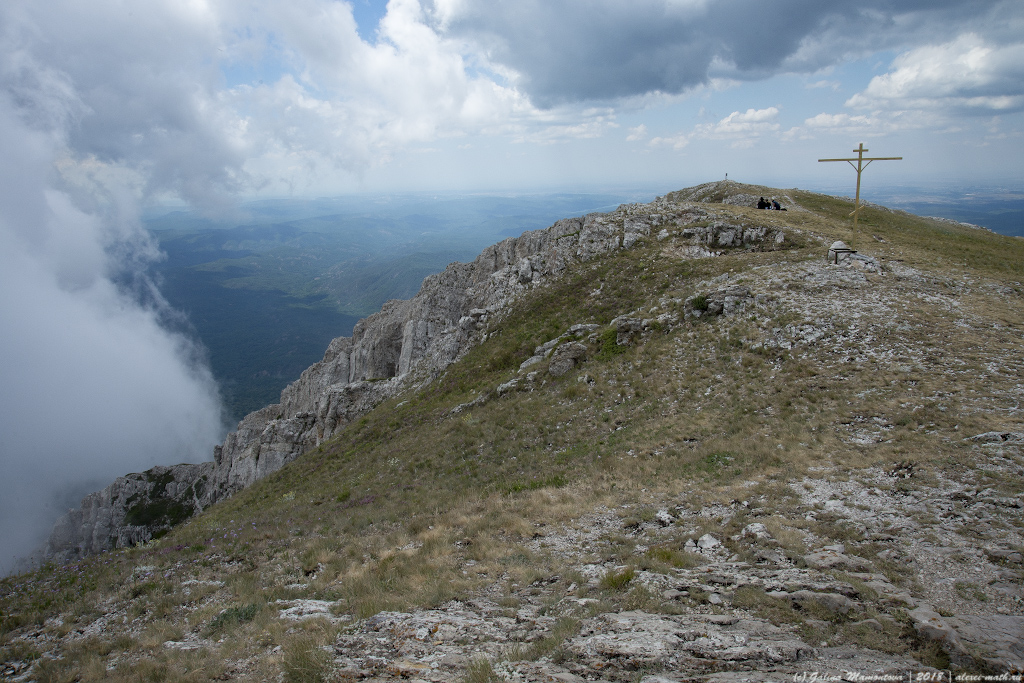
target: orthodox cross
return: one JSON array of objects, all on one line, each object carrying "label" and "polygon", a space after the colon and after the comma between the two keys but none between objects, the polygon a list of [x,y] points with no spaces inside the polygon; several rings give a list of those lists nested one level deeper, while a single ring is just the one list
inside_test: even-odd
[{"label": "orthodox cross", "polygon": [[[867,158],[862,155],[869,150],[864,148],[863,143],[859,143],[859,148],[852,150],[859,155],[855,158],[818,159],[819,162],[827,162],[846,161],[856,170],[857,174],[855,205],[854,211],[850,215],[854,218],[853,227],[853,236],[856,236],[857,221],[860,207],[860,201],[859,201],[861,182],[861,173],[872,161],[881,160],[902,160],[902,157],[889,157]],[[857,162],[856,165],[852,162]]]}]

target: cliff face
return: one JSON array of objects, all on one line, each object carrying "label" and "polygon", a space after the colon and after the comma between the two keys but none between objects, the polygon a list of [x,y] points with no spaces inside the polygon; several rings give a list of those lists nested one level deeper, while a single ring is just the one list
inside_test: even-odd
[{"label": "cliff face", "polygon": [[214,463],[202,463],[153,468],[143,473],[134,473],[119,478],[109,486],[84,498],[79,509],[70,511],[57,521],[43,550],[45,557],[65,562],[113,548],[129,547],[152,539],[201,510],[206,499]]},{"label": "cliff face", "polygon": [[727,248],[773,248],[783,243],[783,233],[763,226],[738,224],[733,214],[723,222],[707,204],[678,203],[663,198],[646,205],[624,205],[614,212],[560,220],[547,229],[529,232],[487,248],[471,263],[452,263],[441,273],[427,277],[417,295],[409,300],[393,300],[355,326],[352,336],[333,339],[322,360],[312,366],[282,392],[281,401],[247,415],[214,451],[214,462],[161,468],[119,478],[107,488],[84,498],[81,509],[72,511],[58,521],[44,551],[47,557],[67,562],[103,550],[146,542],[174,524],[276,471],[329,438],[381,402],[403,390],[429,382],[484,338],[488,320],[503,314],[523,291],[563,272],[570,265],[616,249],[629,248],[643,237],[674,232],[697,257],[712,256]]}]

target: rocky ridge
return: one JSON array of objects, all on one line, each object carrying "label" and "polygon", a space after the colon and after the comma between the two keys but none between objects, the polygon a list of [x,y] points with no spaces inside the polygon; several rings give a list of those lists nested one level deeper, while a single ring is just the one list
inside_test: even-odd
[{"label": "rocky ridge", "polygon": [[[454,263],[441,273],[427,277],[415,298],[385,302],[380,312],[356,323],[352,336],[333,339],[324,356],[282,392],[280,402],[248,414],[215,450],[213,462],[159,468],[119,478],[106,488],[83,499],[81,506],[58,520],[41,556],[65,563],[112,548],[128,547],[152,539],[181,521],[265,477],[326,440],[383,401],[407,389],[428,383],[485,337],[488,321],[501,316],[523,292],[563,273],[569,266],[618,249],[629,249],[643,238],[655,234],[680,256],[696,258],[719,255],[733,249],[774,249],[785,245],[786,234],[779,228],[745,221],[705,203],[660,198],[647,205],[624,205],[614,212],[560,220],[547,229],[528,232],[485,249],[472,263]],[[706,194],[718,184],[703,186]],[[618,323],[637,326],[643,321]]]}]

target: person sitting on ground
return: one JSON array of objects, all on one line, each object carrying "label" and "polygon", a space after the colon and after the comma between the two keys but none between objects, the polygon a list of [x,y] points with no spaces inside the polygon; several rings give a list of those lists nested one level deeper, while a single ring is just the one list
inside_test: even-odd
[{"label": "person sitting on ground", "polygon": [[772,208],[775,210],[781,210],[782,207],[776,199],[772,199]]},{"label": "person sitting on ground", "polygon": [[765,201],[763,197],[760,197],[757,206],[758,209],[766,209],[768,205],[766,201]]}]

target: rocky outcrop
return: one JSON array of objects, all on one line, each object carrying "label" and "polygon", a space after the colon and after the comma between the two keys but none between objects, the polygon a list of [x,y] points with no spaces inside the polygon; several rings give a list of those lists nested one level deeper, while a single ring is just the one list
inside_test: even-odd
[{"label": "rocky outcrop", "polygon": [[[390,300],[377,313],[357,323],[351,336],[333,339],[321,361],[313,365],[282,392],[280,402],[247,415],[215,450],[213,463],[160,468],[121,478],[102,491],[85,498],[81,509],[70,512],[58,522],[46,547],[45,556],[66,560],[151,539],[171,525],[267,476],[328,439],[375,406],[402,391],[429,382],[486,337],[487,322],[503,315],[522,292],[562,273],[572,265],[615,250],[630,248],[648,236],[671,240],[664,248],[697,250],[690,256],[711,257],[729,248],[775,249],[786,241],[783,232],[774,227],[740,224],[734,215],[724,222],[707,206],[659,199],[647,205],[624,205],[614,212],[560,220],[547,229],[528,232],[486,248],[472,263],[451,263],[443,272],[426,277],[418,294],[410,300]],[[140,524],[132,512],[145,495],[175,512]],[[585,352],[585,347],[568,345],[557,353],[552,374],[567,372]],[[152,478],[170,476],[174,486],[145,488]]]},{"label": "rocky outcrop", "polygon": [[70,511],[56,523],[44,550],[45,556],[61,562],[70,562],[83,556],[114,548],[129,547],[155,538],[202,509],[202,501],[207,500],[214,463],[176,465],[172,467],[155,467],[143,473],[130,474],[119,478],[109,486],[84,498],[79,509]]}]

